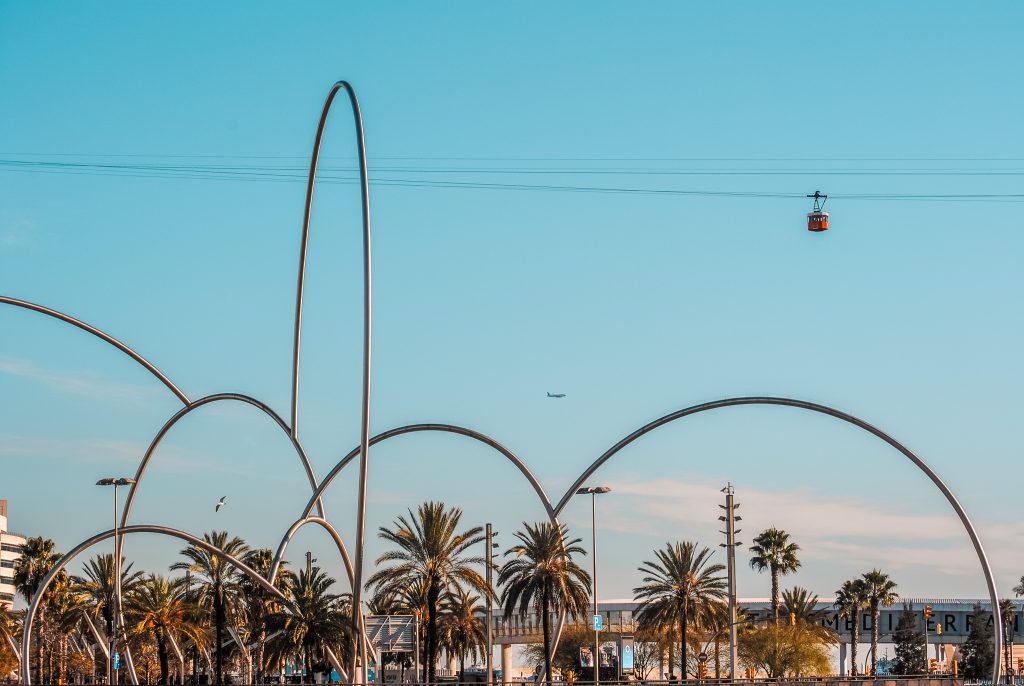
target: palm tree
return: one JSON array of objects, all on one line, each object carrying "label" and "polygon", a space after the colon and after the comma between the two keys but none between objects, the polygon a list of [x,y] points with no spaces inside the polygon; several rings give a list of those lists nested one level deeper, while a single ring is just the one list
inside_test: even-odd
[{"label": "palm tree", "polygon": [[850,675],[854,677],[857,673],[857,649],[859,642],[859,633],[861,612],[869,606],[863,579],[846,580],[837,592],[834,605],[840,617],[845,617],[851,620],[852,624],[850,641],[851,649],[851,666]]},{"label": "palm tree", "polygon": [[484,612],[484,606],[479,604],[480,598],[458,587],[455,592],[449,595],[445,604],[445,612],[442,627],[443,642],[451,653],[458,656],[460,680],[465,682],[465,660],[467,655],[477,656],[482,652],[481,648],[486,642],[485,627],[479,616]]},{"label": "palm tree", "polygon": [[151,574],[133,588],[133,593],[126,596],[126,610],[130,634],[143,638],[151,636],[156,646],[160,674],[158,684],[168,684],[169,644],[179,636],[186,636],[198,643],[202,643],[203,634],[195,608],[187,603],[183,579],[168,579],[159,575]]},{"label": "palm tree", "polygon": [[[198,591],[198,604],[212,609],[214,621],[214,636],[216,656],[216,683],[223,684],[223,656],[224,630],[229,614],[233,614],[238,604],[238,571],[222,556],[213,554],[197,546],[191,545],[180,552],[188,561],[175,563],[170,568],[176,570],[187,570],[201,579]],[[248,552],[248,548],[242,539],[235,537],[229,538],[227,532],[214,531],[204,535],[204,540],[223,552],[236,558],[243,556]]]},{"label": "palm tree", "polygon": [[705,547],[698,550],[696,542],[667,543],[664,549],[654,551],[658,561],[645,561],[638,569],[644,574],[643,585],[633,589],[635,599],[641,602],[636,611],[639,627],[653,629],[678,625],[680,632],[680,650],[683,680],[687,679],[687,646],[688,628],[691,623],[700,626],[710,623],[716,605],[722,602],[727,593],[726,579],[720,575],[726,569],[720,564],[710,564],[711,550]]},{"label": "palm tree", "polygon": [[872,618],[871,662],[872,666],[872,675],[876,674],[877,662],[877,650],[879,638],[879,627],[881,606],[888,607],[895,603],[899,597],[895,590],[897,586],[888,575],[877,569],[873,570],[862,575],[865,595]]},{"label": "palm tree", "polygon": [[[246,575],[238,580],[239,590],[245,606],[245,614],[250,641],[255,636],[256,651],[253,659],[255,671],[254,678],[255,683],[262,683],[267,639],[267,623],[270,617],[280,611],[277,599],[273,597],[253,580]],[[270,549],[259,548],[250,550],[242,559],[245,563],[264,578],[268,578],[274,555]],[[293,574],[287,567],[287,563],[283,560],[274,582],[275,586],[285,594],[293,585]]]},{"label": "palm tree", "polygon": [[[72,576],[76,592],[81,595],[92,617],[105,620],[107,637],[113,636],[114,616],[115,575],[114,554],[109,553],[97,555],[83,564],[83,576]],[[122,558],[121,573],[121,591],[123,600],[132,594],[145,575],[141,572],[132,572],[132,563],[126,563]]]},{"label": "palm tree", "polygon": [[1004,636],[1003,645],[1004,651],[1005,673],[1010,675],[1011,663],[1011,653],[1013,638],[1013,630],[1016,614],[1016,607],[1011,599],[1001,599],[999,603],[1000,612],[1002,619],[1004,631]]},{"label": "palm tree", "polygon": [[[55,650],[57,654],[57,683],[67,683],[67,670],[70,653],[69,648],[69,636],[77,632],[81,624],[83,614],[87,609],[87,599],[77,590],[77,586],[72,578],[62,574],[56,577],[48,592],[47,628],[51,637],[49,641],[52,668],[52,656]],[[51,667],[51,679],[53,678]]]},{"label": "palm tree", "polygon": [[[16,563],[14,571],[14,585],[17,591],[28,604],[32,602],[44,578],[53,568],[61,556],[54,552],[55,544],[53,540],[40,537],[32,537],[27,539],[22,548],[22,555]],[[36,669],[37,677],[42,678],[42,655],[41,632],[37,631],[35,635]],[[40,627],[45,620],[46,608],[45,597],[38,607],[37,616]],[[29,655],[23,658],[29,660]]]},{"label": "palm tree", "polygon": [[20,626],[21,614],[5,604],[0,604],[0,676],[5,676],[17,666],[15,646],[16,639]]},{"label": "palm tree", "polygon": [[314,663],[323,664],[328,662],[327,648],[331,649],[342,663],[350,659],[354,648],[351,629],[351,596],[347,594],[335,594],[328,591],[336,580],[328,577],[319,567],[313,566],[309,573],[302,569],[297,575],[287,575],[287,593],[300,614],[287,613],[279,608],[268,618],[268,626],[279,632],[268,643],[269,652],[278,660],[294,656],[304,656],[307,675],[313,675]]},{"label": "palm tree", "polygon": [[790,535],[785,531],[771,527],[754,538],[754,545],[749,548],[752,555],[750,562],[750,567],[760,572],[769,569],[771,576],[771,603],[774,620],[777,625],[779,617],[779,576],[793,572],[802,565],[796,555],[800,549],[799,545],[790,541]]},{"label": "palm tree", "polygon": [[817,607],[819,601],[818,596],[812,593],[807,589],[799,586],[795,586],[790,589],[783,590],[781,594],[781,611],[783,616],[792,622],[801,621],[811,624],[819,624],[826,615],[826,609]]},{"label": "palm tree", "polygon": [[479,556],[466,557],[466,551],[484,540],[481,526],[457,533],[462,513],[458,508],[445,509],[444,503],[427,502],[420,505],[415,514],[410,509],[407,517],[403,515],[396,518],[394,530],[380,527],[379,537],[397,546],[396,550],[386,552],[377,558],[376,564],[395,563],[380,569],[367,580],[367,586],[375,589],[376,600],[383,602],[390,598],[403,597],[410,588],[418,587],[423,597],[426,616],[426,652],[427,682],[434,683],[436,679],[436,663],[438,651],[438,617],[439,603],[444,594],[464,585],[484,595],[494,595],[484,579],[473,567],[485,564],[485,559]]},{"label": "palm tree", "polygon": [[588,573],[573,560],[573,555],[584,555],[585,551],[578,545],[582,539],[567,540],[567,529],[546,522],[533,525],[523,522],[523,531],[517,531],[514,536],[520,542],[505,552],[505,556],[514,556],[501,567],[497,582],[502,587],[501,600],[506,620],[516,613],[524,617],[531,609],[541,617],[543,631],[545,678],[550,683],[552,674],[550,614],[564,611],[573,617],[586,613],[588,605],[591,579]]},{"label": "palm tree", "polygon": [[1014,593],[1018,597],[1024,596],[1024,576],[1022,576],[1018,585],[1013,588]]}]

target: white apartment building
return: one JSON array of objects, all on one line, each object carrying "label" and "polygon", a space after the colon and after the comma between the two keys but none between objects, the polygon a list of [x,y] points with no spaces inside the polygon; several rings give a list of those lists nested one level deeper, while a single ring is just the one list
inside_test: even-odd
[{"label": "white apartment building", "polygon": [[14,579],[14,569],[16,562],[21,556],[26,539],[21,535],[8,531],[8,504],[6,500],[0,500],[0,606],[10,607],[13,603],[15,594]]}]

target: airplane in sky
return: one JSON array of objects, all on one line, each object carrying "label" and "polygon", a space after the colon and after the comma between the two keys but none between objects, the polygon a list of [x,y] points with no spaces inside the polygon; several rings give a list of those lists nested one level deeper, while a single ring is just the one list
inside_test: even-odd
[{"label": "airplane in sky", "polygon": [[547,394],[546,394],[548,398],[562,398],[566,397],[566,394],[562,393],[555,393],[547,392]]}]

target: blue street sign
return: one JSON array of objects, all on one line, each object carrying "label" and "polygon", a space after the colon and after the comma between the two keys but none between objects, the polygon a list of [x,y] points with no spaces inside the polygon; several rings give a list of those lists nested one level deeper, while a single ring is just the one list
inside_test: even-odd
[{"label": "blue street sign", "polygon": [[603,630],[603,615],[599,614],[592,615],[593,624],[593,628],[595,631],[599,631]]},{"label": "blue street sign", "polygon": [[119,652],[114,652],[113,657],[113,670],[120,670],[120,656]]}]

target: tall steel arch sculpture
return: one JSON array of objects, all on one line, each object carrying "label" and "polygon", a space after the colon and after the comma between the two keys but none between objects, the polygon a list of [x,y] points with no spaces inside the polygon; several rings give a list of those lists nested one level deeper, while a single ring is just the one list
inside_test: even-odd
[{"label": "tall steel arch sculpture", "polygon": [[993,609],[994,623],[993,642],[995,647],[992,674],[992,684],[998,683],[1000,671],[1000,658],[1003,639],[1003,629],[995,580],[984,549],[975,529],[968,516],[953,493],[932,469],[919,457],[903,444],[882,430],[855,416],[821,404],[788,398],[767,396],[763,397],[735,397],[691,406],[666,415],[643,426],[623,438],[595,460],[565,492],[554,509],[555,516],[560,514],[581,485],[599,468],[629,444],[656,429],[677,420],[700,413],[723,408],[751,405],[785,406],[815,412],[836,418],[864,430],[887,443],[905,456],[926,475],[939,490],[956,513],[965,529],[973,545],[984,575]]},{"label": "tall steel arch sculpture", "polygon": [[[359,104],[353,87],[346,81],[338,81],[332,86],[324,103],[315,136],[308,177],[303,219],[297,282],[292,361],[291,416],[291,430],[293,438],[298,438],[299,375],[302,311],[309,229],[319,155],[325,127],[331,107],[339,91],[344,90],[349,99],[355,127],[360,182],[363,248],[363,340],[360,427],[360,468],[357,498],[357,518],[355,576],[353,587],[353,607],[361,608],[367,476],[369,444],[372,325],[372,289],[370,208],[368,178],[363,124]],[[353,612],[353,633],[360,633],[360,623],[356,618],[362,612]],[[353,657],[353,676],[362,645]],[[364,670],[367,662],[363,659]]]}]

